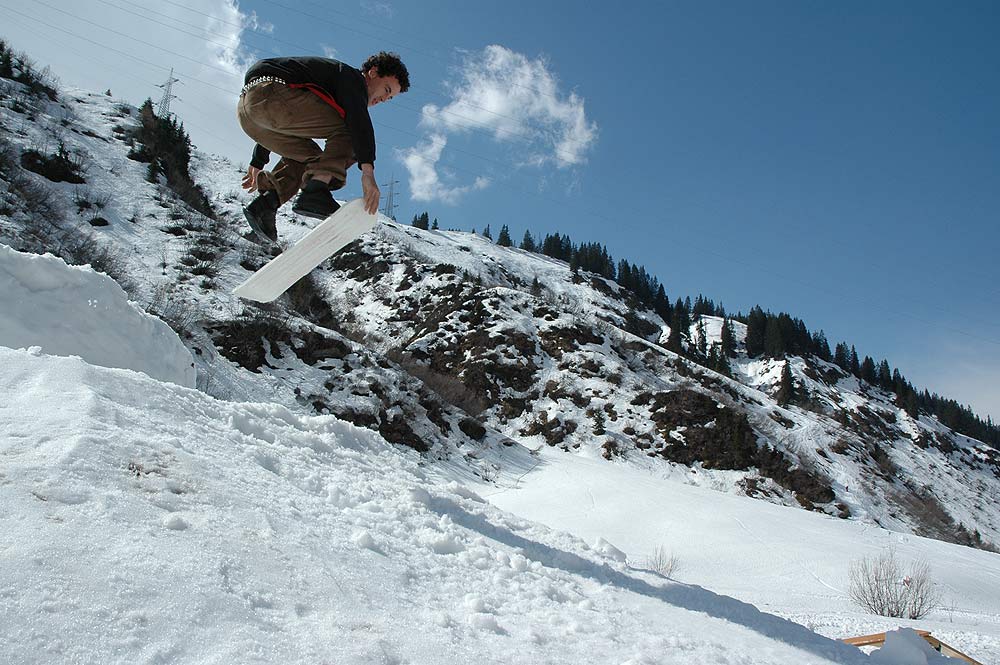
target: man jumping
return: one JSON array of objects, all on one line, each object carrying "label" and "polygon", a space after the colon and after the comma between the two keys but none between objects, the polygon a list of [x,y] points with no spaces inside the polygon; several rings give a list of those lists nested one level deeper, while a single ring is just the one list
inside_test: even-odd
[{"label": "man jumping", "polygon": [[[293,206],[294,213],[324,219],[340,208],[330,192],[345,186],[348,167],[357,162],[362,173],[363,197],[366,211],[373,215],[378,209],[380,194],[374,175],[375,147],[374,131],[368,109],[409,89],[409,72],[396,53],[381,52],[368,58],[359,70],[336,60],[316,57],[267,58],[254,64],[247,73],[238,106],[238,117],[242,128],[256,143],[251,161],[242,183],[244,189],[261,194],[243,210],[254,232],[273,241],[277,239],[276,210],[302,190]],[[264,171],[272,151],[282,157],[273,171]],[[325,146],[321,149],[314,139],[325,139]]]}]

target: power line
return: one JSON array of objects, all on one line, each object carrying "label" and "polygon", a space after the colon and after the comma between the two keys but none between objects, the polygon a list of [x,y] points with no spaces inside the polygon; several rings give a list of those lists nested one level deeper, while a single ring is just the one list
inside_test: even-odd
[{"label": "power line", "polygon": [[157,105],[156,115],[161,118],[168,120],[171,114],[170,109],[170,102],[177,97],[172,94],[172,84],[182,82],[173,76],[174,70],[171,68],[169,77],[165,83],[158,86],[164,90],[163,95],[160,101]]},{"label": "power line", "polygon": [[[460,115],[454,111],[442,109],[442,113],[460,120],[468,121],[468,123],[461,128],[473,131],[478,131],[496,137],[506,135],[506,139],[515,137],[527,140],[534,138],[533,134],[522,132],[506,128],[490,128],[487,124],[477,123],[472,119],[467,116]],[[218,70],[231,75],[233,72],[195,59],[133,37],[119,31],[113,30],[79,17],[64,10],[53,7],[40,0],[34,0],[41,5],[60,12],[72,18],[76,18],[138,42],[165,52],[169,54],[178,56],[200,65]],[[128,12],[134,15],[141,17],[163,26],[197,38],[207,43],[225,46],[229,46],[221,43],[205,39],[203,36],[188,32],[161,22],[141,15],[134,12]],[[510,120],[515,123],[520,123],[517,119],[499,113],[470,103],[465,103],[471,108],[479,109],[502,118]],[[589,139],[562,139],[560,143],[565,144],[584,143],[589,142]],[[405,104],[399,103],[398,107],[411,111],[419,115],[422,114],[422,110],[416,109]],[[222,90],[220,87],[210,83],[202,81],[194,77],[189,76],[188,79]],[[212,16],[171,2],[169,3],[214,19]],[[215,19],[238,28],[240,24],[228,23],[220,19]],[[103,0],[97,0],[115,8],[116,6]],[[49,24],[48,25],[64,32],[70,32]],[[142,61],[155,66],[159,66],[147,61]],[[46,23],[34,17],[29,17],[44,23]],[[94,44],[101,45],[91,40],[87,40]],[[111,48],[118,53],[124,53]],[[234,90],[231,94],[237,94]],[[209,34],[218,34],[214,33],[209,32]]]},{"label": "power line", "polygon": [[390,178],[390,182],[380,185],[383,187],[389,186],[389,191],[387,195],[383,209],[383,214],[390,219],[396,220],[395,211],[396,207],[395,200],[395,186],[401,183],[397,180],[395,180],[394,173]]},{"label": "power line", "polygon": [[233,70],[222,68],[211,64],[202,62],[183,54],[176,52],[116,30],[82,17],[80,17],[67,11],[50,5],[40,0],[33,0],[38,4],[53,10],[64,14],[78,21],[89,24],[115,34],[167,53],[190,61],[205,67],[211,68],[229,75],[233,75]]},{"label": "power line", "polygon": [[[5,9],[25,18],[41,23],[58,31],[72,36],[107,50],[127,57],[133,60],[166,71],[170,68],[151,62],[140,57],[109,46],[47,22],[38,18],[11,8],[0,3],[0,8]],[[183,74],[186,80],[200,83],[203,85],[237,96],[238,92],[233,90],[221,87],[213,83],[207,82],[190,75]]]},{"label": "power line", "polygon": [[[159,0],[169,4],[214,20],[231,27],[244,28],[241,24],[228,21],[170,0]],[[271,3],[299,14],[359,33],[366,36],[378,39],[378,36],[364,33],[322,17],[307,13],[300,10],[275,3]],[[512,87],[521,88],[542,96],[558,101],[558,97],[552,93],[519,83],[511,82]],[[495,116],[517,122],[515,118],[485,107],[479,106],[471,102],[465,102],[468,106]],[[445,95],[418,85],[412,85],[409,92],[429,92],[432,96],[443,99],[448,99]],[[299,45],[283,41],[265,33],[254,31],[255,33],[284,44],[288,44],[298,49]],[[434,56],[428,56],[440,62],[446,62],[442,59]],[[420,49],[407,48],[419,53]]]},{"label": "power line", "polygon": [[[96,0],[106,5],[163,26],[171,28],[188,35],[196,37],[210,43],[226,48],[230,47],[230,44],[204,39],[203,33],[215,36],[223,36],[204,27],[182,21],[169,15],[146,7],[141,7],[145,11],[157,15],[174,22],[198,30],[202,35],[191,32],[166,24],[135,11],[122,7],[107,0]],[[298,48],[299,46],[290,42],[285,42],[267,34],[239,24],[226,23],[242,30],[267,37],[280,43]],[[274,49],[266,49],[272,54],[280,56],[280,52]],[[252,48],[259,51],[266,50],[262,47],[251,45]],[[224,22],[207,14],[202,15],[220,22]]]}]

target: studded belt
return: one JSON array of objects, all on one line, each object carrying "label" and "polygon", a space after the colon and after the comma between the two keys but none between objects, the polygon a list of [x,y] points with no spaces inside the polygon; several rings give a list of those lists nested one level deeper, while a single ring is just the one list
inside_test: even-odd
[{"label": "studded belt", "polygon": [[261,76],[263,77],[256,78],[247,83],[241,90],[241,96],[246,93],[251,89],[259,85],[266,83],[275,83],[283,85],[287,83],[281,78],[270,76]]}]

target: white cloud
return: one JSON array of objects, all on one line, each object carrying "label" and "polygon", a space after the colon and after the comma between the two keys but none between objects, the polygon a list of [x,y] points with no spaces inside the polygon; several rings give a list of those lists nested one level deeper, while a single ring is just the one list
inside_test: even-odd
[{"label": "white cloud", "polygon": [[368,12],[377,16],[390,19],[394,17],[394,8],[391,3],[379,1],[363,0],[361,3],[361,7]]},{"label": "white cloud", "polygon": [[325,58],[338,59],[338,52],[336,48],[323,44],[321,47]]},{"label": "white cloud", "polygon": [[431,147],[426,143],[409,150],[408,155],[423,157],[410,160],[419,171],[411,170],[411,189],[425,197],[431,191],[448,192],[453,199],[460,193],[477,187],[435,189],[425,186],[429,181],[440,182],[434,167],[444,146],[439,144],[449,135],[480,131],[490,134],[495,142],[517,146],[520,151],[519,166],[537,168],[553,165],[561,169],[583,164],[597,137],[597,124],[587,119],[583,100],[575,93],[561,94],[558,82],[544,59],[532,59],[499,45],[491,45],[479,53],[467,54],[459,70],[460,79],[449,84],[452,100],[444,107],[428,103],[422,110],[421,125],[437,137],[433,148],[437,155],[432,161]]},{"label": "white cloud", "polygon": [[437,166],[444,148],[447,144],[447,138],[440,134],[434,134],[412,148],[398,152],[410,175],[410,185],[411,195],[414,200],[423,201],[439,200],[445,203],[455,204],[461,196],[469,191],[482,189],[488,186],[490,180],[479,176],[472,185],[457,187],[446,186],[441,180]]},{"label": "white cloud", "polygon": [[597,133],[596,124],[587,120],[582,99],[574,93],[561,97],[557,81],[544,60],[531,60],[525,56],[498,45],[490,45],[482,53],[469,56],[462,65],[461,81],[452,85],[453,101],[443,108],[432,105],[424,106],[422,121],[424,125],[438,130],[461,132],[477,129],[489,131],[498,142],[528,142],[533,149],[525,158],[526,163],[537,165],[553,163],[562,168],[584,162],[586,153],[596,139]]}]

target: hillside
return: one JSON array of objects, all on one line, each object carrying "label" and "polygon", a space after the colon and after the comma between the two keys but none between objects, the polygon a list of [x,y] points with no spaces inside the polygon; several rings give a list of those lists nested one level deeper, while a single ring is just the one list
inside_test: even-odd
[{"label": "hillside", "polygon": [[[196,211],[135,155],[138,109],[100,94],[66,90],[54,101],[3,79],[0,119],[0,241],[21,252],[46,253],[108,273],[144,309],[170,324],[192,356],[197,376],[192,390],[45,354],[79,354],[91,364],[130,368],[38,342],[12,341],[42,351],[5,353],[7,401],[44,413],[37,423],[13,419],[25,442],[8,442],[11,515],[28,515],[25,529],[70,523],[85,535],[40,538],[37,552],[18,548],[18,570],[37,560],[75,567],[80,538],[116,530],[141,533],[134,550],[152,556],[120,579],[123,594],[150,576],[163,582],[141,603],[105,600],[96,614],[126,612],[117,640],[135,654],[144,630],[186,606],[196,617],[222,606],[231,626],[278,630],[284,641],[258,645],[257,659],[315,660],[323,651],[298,650],[297,636],[333,622],[339,644],[364,631],[355,662],[382,644],[388,662],[429,662],[433,644],[478,630],[470,660],[491,662],[507,635],[521,646],[556,643],[537,657],[579,662],[582,653],[652,663],[665,651],[692,649],[694,661],[738,662],[745,649],[761,655],[752,662],[854,662],[859,655],[799,627],[698,587],[671,588],[616,559],[618,549],[595,546],[501,512],[453,482],[471,485],[516,513],[577,535],[612,537],[634,564],[652,543],[616,530],[613,523],[629,510],[654,520],[647,502],[658,493],[677,503],[733,505],[725,543],[765,536],[785,522],[814,525],[826,535],[808,545],[832,567],[815,579],[837,592],[819,613],[801,598],[817,597],[811,584],[781,598],[720,578],[728,593],[794,619],[834,613],[813,627],[834,637],[850,628],[893,627],[854,618],[843,604],[843,575],[861,532],[875,535],[859,551],[898,537],[924,536],[964,546],[924,542],[912,552],[946,566],[967,558],[990,572],[998,555],[966,549],[999,542],[1000,453],[981,442],[957,434],[926,414],[913,418],[886,393],[815,357],[748,358],[740,325],[728,378],[664,348],[670,326],[615,283],[544,256],[497,245],[474,233],[422,231],[383,219],[377,230],[325,264],[272,307],[238,302],[229,291],[271,256],[249,237],[241,219],[240,166],[195,151],[190,168],[214,212]],[[962,565],[946,581],[966,619],[957,634],[989,655],[998,653],[995,570],[977,590],[974,568]],[[573,515],[581,488],[596,487],[601,468],[624,485],[622,503],[594,502],[594,522]],[[81,619],[86,588],[64,594],[50,589],[67,624],[49,623],[49,637]],[[226,594],[185,605],[167,589],[190,572],[192,595],[219,581]],[[343,621],[359,605],[414,615],[389,639],[374,612]],[[109,569],[135,552],[108,547],[61,576],[75,579],[83,568]],[[685,332],[693,343],[703,328],[710,343],[721,338],[721,319],[705,316]],[[284,211],[277,226],[282,239],[296,240],[311,228]],[[228,549],[227,542],[261,537],[261,562]],[[594,582],[623,595],[592,617]],[[779,406],[778,385],[786,364],[797,386],[794,400]],[[157,628],[162,651],[145,655],[169,659],[180,634]],[[540,577],[521,588],[506,571],[523,572],[518,554]],[[206,627],[183,660],[213,642],[222,624]],[[791,545],[761,545],[779,560],[806,556]],[[700,636],[735,628],[739,650]],[[557,493],[552,475],[580,472],[581,482]],[[163,530],[199,537],[161,551]],[[697,583],[711,586],[707,571],[739,559],[736,553],[713,565],[703,559]],[[50,598],[30,596],[4,608],[13,616]],[[81,182],[53,182],[50,163],[61,164]],[[194,561],[206,537],[214,543],[212,567]],[[431,610],[418,610],[401,599],[413,585]],[[4,580],[8,588],[39,587],[28,573]],[[388,566],[387,578],[363,579],[375,560]],[[60,384],[80,399],[64,415]],[[136,514],[130,493],[155,497]],[[444,591],[432,590],[425,571],[439,571]],[[643,633],[649,620],[683,628]],[[174,552],[188,567],[155,566]],[[440,556],[407,563],[421,546]],[[333,542],[340,554],[329,559],[320,544]],[[246,587],[247,579],[269,580],[264,590]],[[96,449],[94,430],[115,446]],[[613,517],[596,518],[600,504],[613,507]],[[309,591],[311,576],[328,585]],[[231,658],[230,642],[214,658]],[[459,620],[446,607],[466,607]],[[605,632],[600,639],[564,638]],[[287,580],[288,570],[313,570]],[[32,391],[17,391],[33,375]],[[511,601],[493,586],[517,593]],[[342,580],[330,570],[353,570]],[[726,621],[724,629],[697,622]]]},{"label": "hillside", "polygon": [[[304,280],[278,306],[259,308],[231,297],[229,290],[270,256],[246,237],[240,214],[239,168],[194,152],[191,169],[218,213],[211,220],[181,201],[162,178],[150,184],[147,165],[136,159],[138,110],[100,95],[80,93],[55,102],[25,94],[2,109],[7,138],[5,213],[0,219],[0,238],[16,249],[57,252],[72,262],[87,262],[117,278],[134,299],[178,329],[195,354],[201,388],[218,397],[266,398],[315,412],[331,413],[377,430],[388,440],[446,456],[461,448],[483,476],[496,477],[504,472],[484,460],[498,443],[599,450],[603,457],[662,471],[679,480],[963,544],[985,546],[1000,541],[1000,518],[985,497],[999,494],[1000,452],[953,432],[930,416],[911,417],[890,395],[817,358],[753,359],[738,344],[729,379],[663,348],[670,326],[615,283],[538,254],[498,246],[471,233],[424,231],[388,222]],[[25,152],[41,147],[85,164],[85,183],[53,183],[22,167]],[[781,372],[787,362],[797,388],[795,400],[782,407],[776,398]],[[708,316],[685,332],[695,345],[700,322],[710,343],[720,339],[720,320]],[[294,241],[309,229],[285,211],[278,222],[282,237]],[[746,333],[735,323],[737,341]],[[22,84],[4,81],[10,91]]]}]

